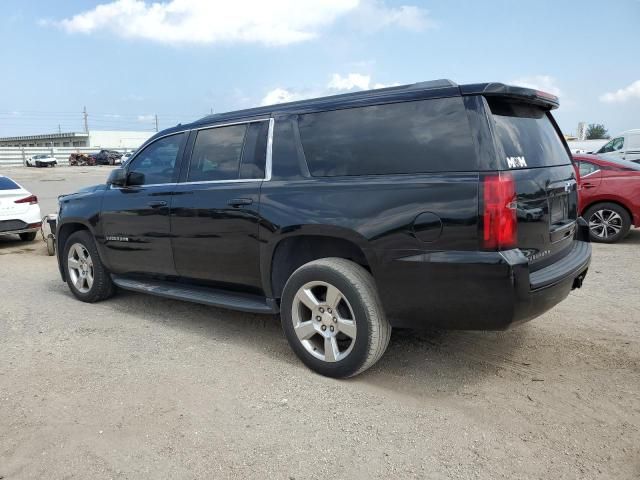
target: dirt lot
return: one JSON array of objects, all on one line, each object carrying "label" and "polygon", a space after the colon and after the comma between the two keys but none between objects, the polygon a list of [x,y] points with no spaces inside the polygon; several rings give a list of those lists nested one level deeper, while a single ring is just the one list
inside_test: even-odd
[{"label": "dirt lot", "polygon": [[[26,244],[0,236],[0,478],[152,478],[296,478],[530,478],[551,479],[640,478],[640,229],[618,245],[594,245],[593,263],[583,288],[541,318],[508,332],[394,332],[388,351],[374,369],[354,379],[339,382],[310,373],[292,354],[275,318],[254,316],[125,292],[104,303],[89,305],[76,301],[59,277],[54,257],[48,257],[42,241]],[[105,179],[107,168],[60,168],[53,170],[4,169],[4,173],[23,183],[42,198],[43,214],[55,208],[55,195]]]}]

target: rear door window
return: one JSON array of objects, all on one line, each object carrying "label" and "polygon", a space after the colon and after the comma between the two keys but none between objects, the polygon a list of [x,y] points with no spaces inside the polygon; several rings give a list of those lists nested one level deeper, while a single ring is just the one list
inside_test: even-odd
[{"label": "rear door window", "polygon": [[564,146],[547,112],[536,106],[493,99],[487,99],[489,104],[495,124],[496,134],[504,149],[505,157],[503,161],[504,168],[510,169],[517,168],[530,168],[563,165],[571,164],[571,159]]},{"label": "rear door window", "polygon": [[238,179],[240,160],[242,149],[247,128],[246,124],[237,125],[207,129],[198,131],[190,162],[187,181],[191,182],[233,180]]},{"label": "rear door window", "polygon": [[580,177],[584,177],[599,170],[598,166],[592,163],[584,161],[580,161],[579,167]]},{"label": "rear door window", "polygon": [[0,177],[0,190],[9,190],[20,189],[20,187],[10,179],[6,177]]},{"label": "rear door window", "polygon": [[402,174],[436,172],[477,171],[476,155],[463,101],[460,97],[453,97],[346,109],[299,115],[299,128],[301,140],[311,176],[325,177],[361,175]]}]

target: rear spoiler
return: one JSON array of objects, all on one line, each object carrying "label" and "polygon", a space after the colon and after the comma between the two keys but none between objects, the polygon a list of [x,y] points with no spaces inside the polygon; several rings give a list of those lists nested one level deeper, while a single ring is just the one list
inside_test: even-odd
[{"label": "rear spoiler", "polygon": [[481,95],[489,97],[495,96],[509,98],[527,103],[538,105],[550,110],[555,109],[559,107],[559,98],[546,92],[527,88],[507,85],[500,83],[483,83],[481,84],[473,84],[461,85],[459,88],[463,96],[472,95]]}]

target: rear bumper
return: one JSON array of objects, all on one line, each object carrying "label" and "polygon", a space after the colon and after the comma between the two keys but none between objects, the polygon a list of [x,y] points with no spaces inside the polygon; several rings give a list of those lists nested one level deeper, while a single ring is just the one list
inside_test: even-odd
[{"label": "rear bumper", "polygon": [[500,252],[438,252],[408,256],[386,262],[381,272],[374,272],[386,312],[393,327],[426,328],[433,327],[451,329],[480,330],[502,330],[537,317],[565,299],[573,288],[579,288],[586,275],[591,259],[591,246],[588,240],[588,227],[582,221],[578,236],[570,252],[561,260],[543,269],[531,273],[526,256],[518,249]]}]

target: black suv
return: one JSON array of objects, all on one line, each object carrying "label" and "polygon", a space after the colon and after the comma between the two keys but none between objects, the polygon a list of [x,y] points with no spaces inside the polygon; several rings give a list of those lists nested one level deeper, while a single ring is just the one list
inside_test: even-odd
[{"label": "black suv", "polygon": [[117,287],[177,299],[257,313],[280,313],[284,332],[293,350],[307,366],[327,376],[353,376],[373,365],[386,350],[392,327],[435,327],[455,329],[503,329],[538,316],[565,298],[573,288],[580,287],[591,259],[587,225],[577,214],[577,181],[568,148],[549,110],[558,107],[557,98],[542,92],[495,83],[458,86],[446,79],[214,115],[158,133],[139,149],[124,168],[114,170],[106,183],[61,198],[57,233],[59,269],[74,295],[85,303],[109,298]]}]

